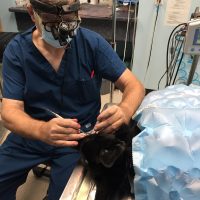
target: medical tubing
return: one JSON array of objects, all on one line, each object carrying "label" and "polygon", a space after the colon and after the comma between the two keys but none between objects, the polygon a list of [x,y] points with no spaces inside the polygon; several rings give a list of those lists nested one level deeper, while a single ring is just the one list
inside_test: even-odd
[{"label": "medical tubing", "polygon": [[174,85],[178,74],[178,72],[180,68],[180,66],[182,62],[184,55],[183,51],[181,57],[182,58],[180,58],[178,66],[176,72],[174,79],[172,84]]},{"label": "medical tubing", "polygon": [[[172,32],[170,34],[167,45],[167,50],[166,59],[166,73],[163,73],[166,74],[167,73],[168,76],[168,55],[169,47],[171,40],[172,35],[173,35],[177,28],[181,26],[186,25],[186,23],[182,23],[178,25],[172,30]],[[168,85],[168,81],[167,83],[168,80],[166,78],[166,85]],[[163,75],[162,77],[164,77]]]},{"label": "medical tubing", "polygon": [[174,72],[176,64],[177,64],[177,61],[179,57],[180,53],[182,49],[183,44],[183,40],[179,47],[179,49],[173,64],[171,68],[171,72],[172,71],[170,75],[171,75],[170,78],[170,79],[169,86],[173,77]]},{"label": "medical tubing", "polygon": [[168,64],[166,72],[167,72],[167,85],[166,83],[165,87],[169,85],[170,78],[171,72],[170,74],[171,67],[175,57],[177,48],[179,44],[180,40],[176,45],[174,51],[173,50],[173,55],[170,57],[172,57],[170,63],[171,64]]},{"label": "medical tubing", "polygon": [[[171,61],[170,66],[172,66],[170,72],[171,72],[170,75],[169,79],[171,82],[171,78],[172,79],[175,67],[180,54],[180,52],[182,49],[183,44],[184,40],[181,42],[181,40],[179,39],[177,44],[176,45],[175,49],[174,50],[174,54],[175,52],[172,62]],[[177,50],[178,48],[178,52],[177,54]],[[170,69],[169,67],[168,65],[168,69]],[[179,46],[180,41],[181,43]],[[173,61],[173,66],[172,64]],[[175,56],[176,54],[176,58]]]},{"label": "medical tubing", "polygon": [[[173,42],[175,39],[175,48],[172,47],[174,46],[170,47],[173,48],[173,55],[171,55],[171,61],[169,66],[168,66],[167,67],[169,71],[170,69],[171,68],[171,70],[171,72],[174,66],[174,64],[173,61],[174,63],[177,59],[177,56],[176,53],[177,53],[177,49],[180,50],[182,47],[182,43],[179,48],[179,46],[180,40],[177,41],[179,42],[176,41],[177,33],[181,31],[177,31],[172,38],[173,38]],[[167,80],[169,81],[170,79],[172,77],[171,73],[168,73]],[[178,56],[180,52],[180,51],[178,51]],[[168,86],[169,85],[171,84],[168,82]],[[174,59],[175,58],[176,58],[175,61]],[[173,63],[173,65],[171,64]],[[171,77],[169,76],[171,75]],[[176,57],[175,56],[176,54],[176,56]],[[171,66],[173,67],[171,67],[170,66]]]},{"label": "medical tubing", "polygon": [[160,83],[163,78],[167,72],[166,70],[163,75],[161,77],[158,83],[157,89],[159,90],[160,88]]},{"label": "medical tubing", "polygon": [[[166,57],[166,61],[167,69],[161,77],[158,83],[158,87],[157,87],[159,91],[160,85],[160,83],[166,74],[167,74],[167,81],[165,87],[170,84],[168,84],[169,78],[168,72],[169,70],[169,66],[172,66],[171,65],[175,56],[177,47],[180,41],[178,41],[178,42],[174,48],[173,53],[173,55],[171,57],[170,65],[169,65],[168,60],[168,52],[170,40],[168,40],[168,44]],[[179,29],[178,33],[180,31]]]},{"label": "medical tubing", "polygon": [[182,23],[178,25],[172,30],[172,32],[170,34],[167,45],[166,61],[166,70],[162,76],[161,77],[158,83],[158,88],[157,86],[158,90],[160,86],[160,83],[164,77],[166,75],[167,75],[165,88],[167,84],[168,86],[168,64],[169,66],[168,61],[169,55],[168,54],[169,50],[169,46],[171,41],[172,36],[177,28],[181,26],[186,25],[186,23]]},{"label": "medical tubing", "polygon": [[146,77],[150,63],[152,51],[154,40],[155,32],[157,23],[158,17],[160,6],[160,4],[159,4],[155,7],[157,7],[156,10],[156,16],[154,24],[153,33],[151,41],[150,51],[148,61],[146,70],[144,79],[145,81]]}]

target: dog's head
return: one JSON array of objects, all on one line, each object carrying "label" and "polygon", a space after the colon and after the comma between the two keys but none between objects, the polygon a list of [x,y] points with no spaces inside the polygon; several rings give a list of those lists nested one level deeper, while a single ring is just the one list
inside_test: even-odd
[{"label": "dog's head", "polygon": [[82,156],[81,156],[84,163],[90,165],[97,165],[101,164],[105,167],[108,168],[112,167],[118,158],[122,155],[126,148],[126,143],[118,139],[115,135],[109,134],[93,134],[83,138],[80,142],[80,144],[79,149]]}]

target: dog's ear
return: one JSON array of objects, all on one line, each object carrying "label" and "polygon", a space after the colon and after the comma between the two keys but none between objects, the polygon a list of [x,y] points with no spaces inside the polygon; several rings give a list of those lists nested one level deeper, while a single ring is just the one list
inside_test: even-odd
[{"label": "dog's ear", "polygon": [[115,145],[115,146],[108,149],[102,149],[100,152],[99,157],[99,161],[103,166],[107,168],[111,168],[114,164],[116,161],[124,151],[126,147],[125,143],[123,141],[119,141],[121,142]]}]

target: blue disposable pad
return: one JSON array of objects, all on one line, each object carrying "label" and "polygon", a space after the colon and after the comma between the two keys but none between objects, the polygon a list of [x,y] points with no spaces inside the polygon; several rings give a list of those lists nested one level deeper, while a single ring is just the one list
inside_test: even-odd
[{"label": "blue disposable pad", "polygon": [[182,85],[176,85],[174,86],[170,86],[162,90],[152,92],[147,95],[136,113],[135,118],[138,122],[138,125],[142,131],[139,135],[134,138],[132,142],[133,148],[133,162],[136,175],[134,180],[135,200],[200,200],[200,87],[192,85],[188,86]]}]

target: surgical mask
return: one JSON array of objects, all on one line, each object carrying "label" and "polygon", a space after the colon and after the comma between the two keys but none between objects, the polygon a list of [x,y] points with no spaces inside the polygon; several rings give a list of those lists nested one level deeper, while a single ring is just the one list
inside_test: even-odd
[{"label": "surgical mask", "polygon": [[[53,32],[49,32],[45,30],[44,25],[41,26],[42,30],[42,39],[50,45],[56,48],[63,48],[67,47],[65,46],[60,45],[60,44],[59,40],[54,39],[54,37],[52,33]],[[71,42],[72,38],[68,37],[66,40],[68,44]]]}]

